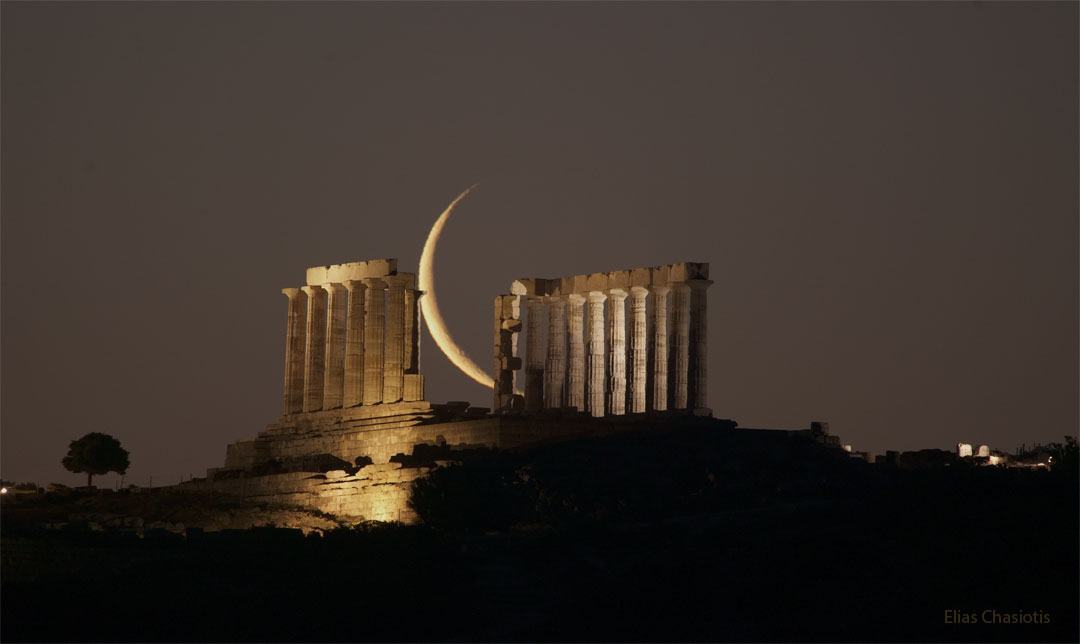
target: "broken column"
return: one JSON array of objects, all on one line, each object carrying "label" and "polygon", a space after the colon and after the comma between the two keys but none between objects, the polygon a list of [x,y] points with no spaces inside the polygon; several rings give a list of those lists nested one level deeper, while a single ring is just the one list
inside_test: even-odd
[{"label": "broken column", "polygon": [[366,286],[359,280],[348,280],[343,283],[348,292],[348,303],[346,319],[346,347],[343,382],[343,407],[350,407],[362,404],[363,400],[365,313],[365,301]]},{"label": "broken column", "polygon": [[566,385],[566,406],[580,412],[585,410],[585,371],[584,334],[584,307],[585,297],[575,294],[570,294],[567,298],[568,356],[568,363]]},{"label": "broken column", "polygon": [[319,286],[309,285],[301,288],[307,294],[307,316],[305,354],[303,411],[307,412],[322,409],[324,386],[326,311],[326,291]]},{"label": "broken column", "polygon": [[307,294],[299,288],[286,288],[281,291],[288,297],[286,356],[283,401],[283,415],[303,412],[305,348],[307,305]]},{"label": "broken column", "polygon": [[548,298],[548,324],[547,357],[544,374],[544,409],[559,409],[563,407],[564,386],[566,375],[566,363],[565,359],[566,343],[565,335],[566,327],[565,315],[566,301],[558,296]]},{"label": "broken column", "polygon": [[608,291],[607,345],[607,370],[606,407],[607,413],[613,415],[622,415],[626,413],[626,370],[625,303],[627,292],[621,289],[612,289]]},{"label": "broken column", "polygon": [[604,312],[604,305],[607,296],[603,292],[591,291],[588,295],[588,338],[586,367],[588,374],[586,385],[586,411],[595,417],[602,417],[605,411],[604,404],[605,383],[604,378],[605,367]]},{"label": "broken column", "polygon": [[334,409],[342,406],[346,332],[346,307],[347,290],[342,284],[327,283],[322,286],[327,294],[327,319],[324,382],[323,409]]},{"label": "broken column", "polygon": [[494,367],[493,371],[494,389],[493,409],[497,412],[507,412],[512,409],[515,386],[515,372],[521,368],[521,359],[515,356],[517,348],[517,336],[522,327],[520,319],[520,297],[516,295],[500,295],[495,297],[494,306]]}]

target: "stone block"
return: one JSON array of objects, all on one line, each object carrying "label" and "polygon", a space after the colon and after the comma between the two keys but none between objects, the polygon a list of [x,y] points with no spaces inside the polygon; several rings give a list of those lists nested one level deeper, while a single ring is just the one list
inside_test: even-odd
[{"label": "stone block", "polygon": [[348,280],[359,280],[367,278],[378,278],[397,273],[397,259],[390,258],[323,266],[311,267],[306,270],[307,285],[320,285],[326,283],[342,283]]},{"label": "stone block", "polygon": [[652,268],[638,268],[630,271],[629,286],[634,287],[646,287],[651,284],[652,276]]},{"label": "stone block", "polygon": [[597,291],[604,291],[609,288],[608,281],[608,275],[605,273],[593,273],[586,276],[584,292]]},{"label": "stone block", "polygon": [[607,273],[608,279],[608,289],[622,289],[629,288],[630,284],[630,278],[631,272],[628,270],[620,270]]}]

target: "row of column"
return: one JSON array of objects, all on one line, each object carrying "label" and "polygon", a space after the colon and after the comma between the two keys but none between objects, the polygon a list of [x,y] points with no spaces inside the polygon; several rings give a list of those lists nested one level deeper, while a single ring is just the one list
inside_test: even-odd
[{"label": "row of column", "polygon": [[419,345],[418,292],[408,286],[414,281],[411,275],[404,274],[385,277],[282,289],[289,299],[283,403],[283,415],[423,398],[422,381],[419,375]]},{"label": "row of column", "polygon": [[[586,411],[594,416],[680,409],[707,411],[707,290],[711,280],[691,280],[666,286],[635,287],[559,297],[528,298],[525,363],[525,410],[529,412],[566,407]],[[626,337],[626,303],[629,298],[630,330],[629,346]],[[668,347],[668,307],[671,294],[671,343]],[[588,308],[588,329],[584,328],[586,304]],[[546,347],[544,330],[545,307],[547,312]],[[651,298],[651,315],[646,302]]]}]

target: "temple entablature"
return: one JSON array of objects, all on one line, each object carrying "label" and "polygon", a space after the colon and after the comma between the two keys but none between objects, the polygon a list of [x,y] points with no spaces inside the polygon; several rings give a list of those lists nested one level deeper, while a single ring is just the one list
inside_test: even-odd
[{"label": "temple entablature", "polygon": [[318,286],[327,283],[343,283],[350,280],[360,280],[372,278],[379,278],[397,274],[397,258],[389,258],[313,267],[306,269],[306,285]]}]

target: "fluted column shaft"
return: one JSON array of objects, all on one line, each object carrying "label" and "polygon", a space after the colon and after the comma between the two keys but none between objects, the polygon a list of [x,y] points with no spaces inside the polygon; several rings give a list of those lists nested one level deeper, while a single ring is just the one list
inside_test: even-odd
[{"label": "fluted column shaft", "polygon": [[630,294],[630,325],[631,329],[630,346],[630,377],[629,390],[630,394],[629,413],[642,413],[646,411],[647,361],[647,330],[646,305],[647,289],[640,287],[632,287]]},{"label": "fluted column shaft", "polygon": [[334,283],[325,283],[322,288],[327,292],[327,319],[324,382],[323,409],[331,409],[341,407],[343,398],[343,385],[346,332],[345,326],[346,318],[347,291],[343,285]]},{"label": "fluted column shaft", "polygon": [[707,393],[708,381],[707,314],[707,289],[713,282],[709,280],[695,279],[687,282],[690,288],[689,367],[688,398],[688,407],[700,414],[708,411]]},{"label": "fluted column shaft", "polygon": [[343,407],[350,407],[362,404],[363,400],[365,322],[365,298],[366,288],[361,281],[350,280],[343,283],[348,292],[348,303],[346,319],[346,344],[343,386]]},{"label": "fluted column shaft", "polygon": [[548,324],[547,357],[544,374],[544,407],[548,409],[560,409],[563,405],[564,389],[566,374],[566,362],[565,358],[566,344],[566,322],[565,317],[566,301],[558,297],[549,297],[548,302]]},{"label": "fluted column shaft", "polygon": [[527,298],[526,306],[528,311],[525,366],[526,370],[525,407],[526,412],[533,413],[539,411],[543,404],[544,372],[545,360],[544,334],[544,303],[538,298]]},{"label": "fluted column shaft", "polygon": [[283,401],[283,415],[303,412],[305,348],[307,305],[307,294],[299,288],[287,288],[282,291],[288,298],[287,330]]},{"label": "fluted column shaft", "polygon": [[649,338],[650,369],[649,374],[650,385],[648,389],[648,409],[652,410],[663,411],[668,408],[668,362],[667,321],[668,308],[667,303],[669,290],[668,286],[651,286],[650,290],[652,294],[652,315],[650,316],[651,334]]},{"label": "fluted column shaft", "polygon": [[566,406],[581,411],[585,411],[585,381],[584,308],[585,298],[580,295],[572,294],[567,297],[568,357],[568,362],[566,392]]},{"label": "fluted column shaft", "polygon": [[622,415],[626,413],[626,391],[627,387],[626,368],[626,336],[625,301],[628,293],[621,289],[613,289],[608,292],[607,341],[607,369],[606,410],[609,415]]},{"label": "fluted column shaft", "polygon": [[406,288],[404,292],[404,354],[403,367],[406,374],[419,374],[419,321],[418,292],[413,288]]},{"label": "fluted column shaft", "polygon": [[596,418],[604,415],[604,393],[605,389],[604,374],[605,370],[604,305],[607,296],[601,292],[593,291],[588,294],[588,350],[586,366],[588,373],[588,379],[586,383],[586,411]]},{"label": "fluted column shaft", "polygon": [[367,405],[381,403],[383,399],[385,300],[386,283],[379,279],[367,278],[362,281],[366,287],[365,302],[364,355],[363,404]]},{"label": "fluted column shaft", "polygon": [[685,283],[674,283],[672,287],[672,306],[673,344],[672,349],[673,361],[671,377],[672,389],[671,396],[673,409],[686,409],[688,405],[689,342],[690,287]]},{"label": "fluted column shaft", "polygon": [[301,288],[307,295],[307,315],[304,376],[304,394],[303,411],[308,412],[322,409],[324,390],[326,312],[326,291],[319,286],[305,286]]},{"label": "fluted column shaft", "polygon": [[408,276],[396,275],[385,278],[388,285],[388,292],[385,316],[386,321],[382,402],[397,402],[402,400],[405,350],[405,288]]}]

